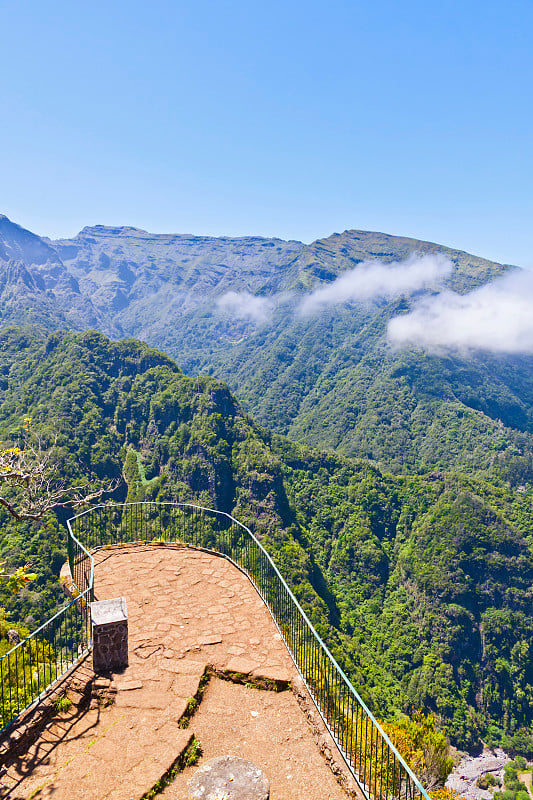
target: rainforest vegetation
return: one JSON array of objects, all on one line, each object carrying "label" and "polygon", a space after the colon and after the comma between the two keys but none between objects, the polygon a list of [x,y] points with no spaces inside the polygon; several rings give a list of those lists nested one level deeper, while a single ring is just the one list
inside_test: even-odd
[{"label": "rainforest vegetation", "polygon": [[[114,342],[97,332],[48,334],[38,327],[8,327],[0,331],[0,435],[4,443],[20,442],[25,416],[41,431],[55,434],[65,481],[124,479],[112,495],[116,501],[153,500],[193,501],[233,513],[262,539],[335,655],[375,713],[384,721],[417,709],[433,713],[457,747],[474,748],[482,737],[527,757],[533,756],[531,717],[533,705],[533,672],[530,647],[533,631],[533,492],[526,478],[519,486],[489,461],[463,469],[443,463],[440,469],[393,472],[375,462],[298,444],[255,424],[222,381],[211,377],[187,377],[169,357],[136,340]],[[56,577],[65,558],[65,510],[48,513],[43,522],[14,522],[3,509],[0,513],[0,557],[11,571],[29,562],[37,578],[15,596],[1,587],[0,606],[5,606],[10,625],[32,630],[63,601]],[[459,428],[454,448],[466,464],[468,451]],[[5,637],[7,623],[0,621],[0,637]],[[449,425],[446,435],[454,442],[454,427]]]}]

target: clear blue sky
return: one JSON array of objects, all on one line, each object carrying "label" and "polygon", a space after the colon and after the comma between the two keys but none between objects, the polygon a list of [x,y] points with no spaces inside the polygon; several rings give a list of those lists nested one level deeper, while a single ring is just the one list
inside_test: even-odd
[{"label": "clear blue sky", "polygon": [[0,0],[0,72],[0,212],[43,236],[73,236],[84,224],[128,224],[152,231],[224,235],[264,234],[309,241],[348,228],[376,230],[436,241],[502,261],[533,267],[533,0],[413,1],[270,0],[266,3],[216,0],[75,3],[71,1]]}]

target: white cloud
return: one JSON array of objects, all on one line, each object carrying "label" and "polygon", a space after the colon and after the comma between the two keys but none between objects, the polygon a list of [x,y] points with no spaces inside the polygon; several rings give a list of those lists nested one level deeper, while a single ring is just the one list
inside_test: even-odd
[{"label": "white cloud", "polygon": [[247,291],[228,291],[217,299],[217,305],[219,309],[237,319],[251,320],[260,323],[265,322],[270,316],[275,304],[274,300],[268,298],[256,296]]},{"label": "white cloud", "polygon": [[465,295],[461,295],[448,291],[421,300],[410,313],[395,317],[389,322],[388,331],[389,342],[397,346],[418,346],[431,351],[479,349],[494,352],[521,353],[533,353],[533,272],[524,270],[511,273]]},{"label": "white cloud", "polygon": [[414,255],[404,261],[385,264],[379,261],[364,261],[352,270],[341,275],[328,285],[322,286],[304,298],[300,306],[300,311],[305,314],[315,313],[325,306],[341,304],[351,300],[362,301],[383,298],[390,298],[422,289],[437,286],[452,273],[453,265],[449,260],[440,254],[428,255]]}]

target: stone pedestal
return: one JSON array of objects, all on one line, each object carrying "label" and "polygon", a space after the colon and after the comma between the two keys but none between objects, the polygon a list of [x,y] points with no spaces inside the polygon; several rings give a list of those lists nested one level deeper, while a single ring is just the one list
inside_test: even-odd
[{"label": "stone pedestal", "polygon": [[95,672],[99,672],[122,668],[128,665],[128,622],[126,600],[123,596],[113,599],[91,602],[92,639],[93,645],[93,667]]},{"label": "stone pedestal", "polygon": [[188,800],[269,800],[269,783],[263,772],[252,762],[233,756],[228,755],[215,758],[208,761],[197,770],[188,783]]}]

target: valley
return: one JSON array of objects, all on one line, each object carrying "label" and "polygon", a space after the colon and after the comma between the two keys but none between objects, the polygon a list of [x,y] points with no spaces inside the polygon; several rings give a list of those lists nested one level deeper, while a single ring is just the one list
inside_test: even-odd
[{"label": "valley", "polygon": [[[533,357],[524,349],[406,346],[391,339],[391,322],[408,322],[430,303],[464,302],[520,276],[520,270],[431,243],[363,231],[346,231],[309,244],[256,237],[220,238],[151,234],[133,228],[91,227],[69,240],[53,241],[34,235],[2,216],[0,223],[1,324],[0,335],[0,432],[4,442],[18,442],[24,417],[30,415],[40,435],[55,441],[64,481],[120,481],[109,500],[133,502],[146,500],[192,502],[228,512],[252,528],[266,546],[333,653],[377,716],[385,721],[416,708],[433,713],[458,748],[473,749],[483,740],[532,757],[533,666],[531,661],[533,558]],[[39,579],[15,597],[2,590],[2,604],[23,633],[41,623],[62,601],[56,578],[64,556],[63,511],[48,514],[42,526],[28,521],[17,526],[1,511],[0,554],[12,570],[30,561]]]},{"label": "valley", "polygon": [[[3,441],[16,441],[24,409],[43,433],[54,431],[66,479],[124,477],[113,499],[119,501],[168,500],[194,502],[228,512],[253,529],[275,560],[328,646],[380,720],[417,707],[434,713],[457,747],[474,748],[480,739],[528,754],[533,751],[530,727],[533,679],[530,656],[533,567],[531,494],[476,476],[450,472],[398,476],[369,462],[304,446],[256,425],[222,382],[212,377],[188,378],[169,357],[136,340],[113,342],[97,332],[47,334],[34,327],[8,327],[0,333],[0,412]],[[17,526],[2,512],[0,551],[12,569],[30,561],[39,579],[16,597],[3,593],[2,604],[22,627],[32,628],[60,602],[57,573],[65,557],[62,518],[50,513],[43,526],[29,522]]]}]

